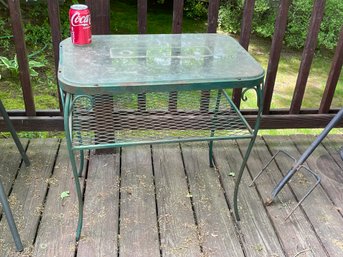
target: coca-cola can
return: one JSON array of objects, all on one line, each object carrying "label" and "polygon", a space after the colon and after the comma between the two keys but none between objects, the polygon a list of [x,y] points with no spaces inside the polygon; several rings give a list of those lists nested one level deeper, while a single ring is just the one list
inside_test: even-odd
[{"label": "coca-cola can", "polygon": [[78,45],[83,45],[90,44],[92,41],[91,36],[92,38],[91,29],[91,18],[90,11],[87,5],[79,4],[75,4],[70,7],[69,14],[70,25],[71,39],[73,44]]}]

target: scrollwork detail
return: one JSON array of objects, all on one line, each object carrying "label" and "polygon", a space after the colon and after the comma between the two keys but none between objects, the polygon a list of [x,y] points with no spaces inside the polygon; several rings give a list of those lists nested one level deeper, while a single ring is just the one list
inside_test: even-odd
[{"label": "scrollwork detail", "polygon": [[258,95],[258,92],[256,87],[252,87],[251,89],[250,87],[248,88],[243,89],[241,96],[242,101],[246,102],[248,99],[246,95],[246,92],[252,89],[254,89],[257,95]]},{"label": "scrollwork detail", "polygon": [[80,108],[88,112],[92,110],[94,102],[94,98],[92,96],[88,95],[79,95],[73,98],[75,99],[72,100],[71,109],[74,105],[78,105],[78,108]]}]

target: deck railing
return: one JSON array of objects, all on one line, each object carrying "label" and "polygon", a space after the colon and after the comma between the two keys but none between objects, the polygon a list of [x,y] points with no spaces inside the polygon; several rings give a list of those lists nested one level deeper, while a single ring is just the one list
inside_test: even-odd
[{"label": "deck railing", "polygon": [[[282,46],[286,28],[288,12],[291,0],[281,0],[276,21],[265,82],[263,114],[261,128],[275,129],[280,128],[313,128],[324,127],[339,109],[330,109],[343,61],[343,25],[342,27],[325,88],[321,102],[317,109],[305,109],[301,108],[308,77],[315,51],[319,31],[324,12],[325,0],[315,0],[309,28],[291,104],[289,109],[270,109]],[[61,116],[62,105],[59,110],[43,111],[36,110],[30,79],[28,61],[21,16],[19,0],[8,0],[8,4],[13,31],[16,52],[18,58],[20,82],[22,87],[25,110],[21,111],[10,111],[9,114],[17,130],[40,131],[63,130],[63,120]],[[86,4],[90,7],[92,16],[92,28],[93,34],[110,34],[110,0],[86,0]],[[59,1],[53,0],[48,0],[48,12],[50,21],[56,72],[58,67],[59,49],[59,43],[62,39],[61,34],[59,8]],[[247,50],[249,46],[255,0],[245,0],[239,43]],[[183,10],[184,0],[173,0],[173,17],[171,33],[182,33]],[[209,0],[207,33],[216,33],[220,0]],[[147,33],[147,0],[137,0],[138,15],[137,24],[139,33]],[[249,123],[253,124],[257,113],[257,110],[241,110]],[[239,108],[242,93],[239,89],[233,91],[232,99]],[[6,129],[4,121],[0,118],[0,130]],[[208,95],[204,90],[202,97],[207,99]],[[343,121],[338,125],[343,127]]]}]

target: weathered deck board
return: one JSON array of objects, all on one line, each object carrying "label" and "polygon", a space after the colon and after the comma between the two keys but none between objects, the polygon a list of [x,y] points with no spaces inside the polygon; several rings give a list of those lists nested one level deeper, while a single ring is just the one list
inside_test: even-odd
[{"label": "weathered deck board", "polygon": [[158,216],[161,238],[161,246],[162,256],[201,256],[200,248],[197,229],[197,225],[194,219],[189,191],[182,161],[180,149],[178,144],[172,144],[168,145],[153,145],[153,160],[155,176],[157,205],[158,207]]},{"label": "weathered deck board", "polygon": [[239,256],[244,256],[243,251],[241,248],[237,232],[224,195],[224,191],[220,184],[218,174],[215,169],[209,167],[208,152],[208,143],[185,143],[181,145],[185,164],[186,171],[190,186],[190,191],[194,204],[195,211],[198,222],[199,234],[204,256],[223,257],[228,256],[232,257]]},{"label": "weathered deck board", "polygon": [[160,256],[160,249],[158,233],[157,217],[155,199],[155,189],[154,185],[150,146],[140,146],[136,147],[128,147],[122,149],[121,183],[120,192],[121,196],[120,203],[120,233],[119,242],[120,256],[144,256],[149,257]]},{"label": "weathered deck board", "polygon": [[[10,196],[10,200],[9,200],[16,224],[24,246],[25,250],[31,252],[39,222],[41,213],[44,209],[43,205],[48,187],[48,182],[52,172],[59,141],[54,139],[34,139],[36,140],[31,140],[27,151],[30,158],[31,164],[29,167],[21,166]],[[0,226],[0,231],[1,239],[5,241],[0,247],[0,252],[5,257],[13,255],[14,247],[11,234],[10,233],[5,219],[2,219]]]},{"label": "weathered deck board", "polygon": [[[322,246],[321,243],[306,216],[303,212],[297,212],[286,221],[283,220],[286,216],[296,204],[296,199],[287,185],[279,194],[275,204],[270,205],[265,207],[272,222],[282,245],[287,256],[294,256],[298,253],[307,249],[313,249],[300,256],[315,256],[322,257],[327,256],[325,251]],[[271,192],[279,180],[283,177],[273,161],[269,166],[267,171],[261,175],[255,183],[256,187],[264,202],[271,197]],[[257,138],[255,145],[248,161],[248,167],[250,173],[254,178],[270,159],[271,156],[263,140]],[[245,152],[248,145],[248,141],[237,141],[242,152]],[[285,156],[279,156],[276,158],[281,158]]]},{"label": "weathered deck board", "polygon": [[[247,170],[245,170],[240,187],[239,200],[239,207],[241,219],[239,223],[242,236],[243,246],[247,256],[285,256],[282,247],[279,242],[278,238],[270,221],[263,205],[254,187],[249,188],[248,185],[251,180]],[[214,151],[215,161],[223,182],[224,188],[227,193],[230,204],[232,206],[233,193],[234,187],[234,173],[238,173],[242,160],[242,156],[235,141],[228,141],[226,142],[217,142],[214,146]]]},{"label": "weathered deck board", "polygon": [[[20,156],[12,140],[0,139],[0,175],[6,183],[15,217],[25,248],[24,253],[15,253],[13,240],[8,230],[5,216],[0,219],[0,257],[35,257],[52,256],[57,257],[120,256],[201,256],[205,257],[224,256],[256,257],[263,256],[319,256],[334,257],[343,255],[343,213],[339,206],[339,200],[343,191],[341,180],[343,169],[338,151],[343,143],[342,135],[329,135],[308,160],[310,167],[321,172],[328,182],[315,189],[301,207],[285,222],[283,218],[305,192],[312,178],[309,174],[303,172],[295,175],[289,185],[285,187],[272,205],[266,207],[263,203],[276,183],[288,169],[291,163],[288,159],[278,160],[257,182],[256,187],[247,187],[252,178],[271,157],[271,152],[282,149],[298,158],[314,137],[295,136],[291,137],[266,137],[262,140],[258,139],[248,162],[248,168],[243,177],[239,195],[240,222],[236,224],[230,211],[235,176],[229,173],[238,171],[247,142],[241,141],[215,142],[214,155],[218,170],[208,167],[208,149],[206,143],[190,143],[132,147],[126,147],[114,155],[91,155],[85,182],[85,201],[84,224],[79,244],[74,241],[77,218],[77,204],[67,151],[63,141],[59,148],[59,140],[51,139],[31,140],[28,145],[28,155],[33,165],[27,168],[21,164]],[[60,193],[70,190],[70,196],[61,201]],[[335,205],[330,199],[335,199]]]},{"label": "weathered deck board", "polygon": [[326,140],[325,138],[322,143],[326,149],[339,166],[341,167],[342,171],[341,173],[343,173],[343,161],[341,157],[339,152],[343,147],[343,135],[328,135]]},{"label": "weathered deck board", "polygon": [[[343,256],[343,235],[342,231],[343,225],[343,219],[321,186],[319,185],[303,203],[302,207],[326,250],[330,256]],[[273,153],[280,149],[284,150],[297,159],[301,154],[297,149],[294,141],[289,137],[265,137],[266,142]],[[308,187],[314,180],[312,176],[306,172],[298,172],[292,179],[290,184],[292,189],[296,195],[297,199],[300,199],[308,189]],[[282,159],[278,159],[277,162],[283,174],[287,172],[289,168],[289,160]],[[303,136],[296,138],[296,144],[302,144],[302,140]],[[309,161],[312,157],[310,155]]]},{"label": "weathered deck board", "polygon": [[[6,194],[7,196],[12,186],[18,170],[20,166],[22,158],[12,138],[1,140],[0,147],[0,178],[2,182]],[[24,149],[26,149],[27,144],[29,140],[21,140]],[[2,207],[0,204],[0,217],[2,212]]]},{"label": "weathered deck board", "polygon": [[[117,256],[118,219],[119,207],[119,181],[120,159],[119,152],[118,154],[96,155],[92,154],[90,155],[88,171],[87,184],[85,191],[85,195],[84,199],[85,203],[84,208],[84,225],[78,247],[77,256],[84,257],[94,257]],[[75,236],[75,231],[73,230],[74,238]]]},{"label": "weathered deck board", "polygon": [[[34,257],[54,256],[73,257],[75,250],[75,233],[77,221],[77,214],[78,210],[76,193],[74,189],[74,182],[66,145],[65,141],[63,141],[60,146],[53,174],[49,180],[49,189],[37,236],[33,253]],[[62,200],[60,194],[66,191],[70,191],[70,196]]]},{"label": "weathered deck board", "polygon": [[[329,197],[333,202],[338,209],[343,210],[343,173],[341,168],[337,164],[328,151],[320,144],[307,160],[307,163],[310,168],[321,176],[321,184],[324,189]],[[297,141],[297,147],[301,153],[305,152],[306,150],[316,138],[315,136],[305,135],[300,140],[296,137],[292,137],[293,141]]]}]

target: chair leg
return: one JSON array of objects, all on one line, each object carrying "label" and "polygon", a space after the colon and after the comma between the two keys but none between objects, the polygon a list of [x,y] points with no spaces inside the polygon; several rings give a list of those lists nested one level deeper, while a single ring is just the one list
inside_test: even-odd
[{"label": "chair leg", "polygon": [[3,207],[4,212],[7,219],[8,224],[13,238],[16,246],[17,251],[22,251],[23,249],[23,247],[18,231],[14,221],[12,213],[6,196],[4,190],[4,189],[2,184],[0,180],[0,201]]},{"label": "chair leg", "polygon": [[1,100],[0,101],[0,112],[3,117],[8,128],[17,147],[23,159],[26,166],[30,166],[30,162],[20,141],[16,133],[12,123],[10,120],[8,115],[5,109]]}]

